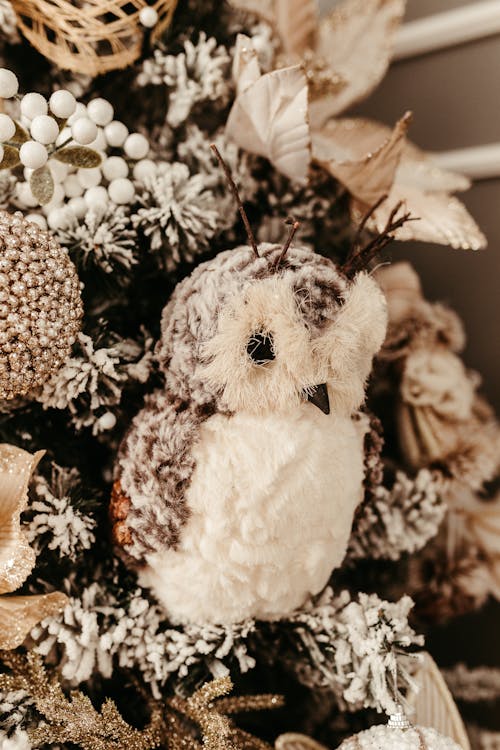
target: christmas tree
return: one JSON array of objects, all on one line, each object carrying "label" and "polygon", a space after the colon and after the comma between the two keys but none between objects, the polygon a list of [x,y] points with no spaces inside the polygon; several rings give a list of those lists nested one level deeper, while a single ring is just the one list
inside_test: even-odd
[{"label": "christmas tree", "polygon": [[[391,731],[403,733],[412,748],[457,747],[435,731],[469,742],[440,672],[422,648],[431,628],[498,596],[499,499],[493,490],[500,462],[500,432],[494,413],[479,392],[479,377],[460,360],[466,337],[457,314],[439,302],[426,299],[417,273],[405,262],[381,263],[388,242],[415,239],[454,246],[461,253],[484,246],[485,238],[455,194],[469,185],[465,177],[440,169],[406,137],[411,117],[405,112],[393,128],[343,114],[374,89],[387,71],[396,30],[404,14],[404,0],[349,0],[321,21],[314,2],[267,0],[122,2],[52,3],[1,0],[0,348],[0,747],[6,750],[44,746],[96,748],[266,748],[320,742],[333,747],[391,747],[385,725],[373,735],[352,735],[395,714]],[[460,664],[445,676],[458,701],[489,700],[499,694],[495,670],[468,671]],[[401,704],[415,724],[431,722],[424,708],[431,692],[449,724],[413,731],[400,716]],[[469,730],[478,748],[494,740],[476,727]]]}]

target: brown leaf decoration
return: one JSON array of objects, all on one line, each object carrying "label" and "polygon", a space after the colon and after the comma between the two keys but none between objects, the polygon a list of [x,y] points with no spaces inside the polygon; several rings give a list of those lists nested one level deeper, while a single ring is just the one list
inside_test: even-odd
[{"label": "brown leaf decoration", "polygon": [[[298,182],[306,182],[310,161],[310,135],[307,114],[308,95],[306,77],[301,66],[298,65],[273,71],[248,84],[246,88],[237,95],[226,124],[226,134],[240,147],[250,152],[266,157],[279,171]],[[242,75],[244,68],[239,68]]]},{"label": "brown leaf decoration", "polygon": [[0,163],[0,169],[11,169],[20,164],[19,152],[17,148],[9,145],[4,145],[3,148],[4,152],[2,161]]},{"label": "brown leaf decoration", "polygon": [[0,444],[0,594],[14,591],[21,585],[32,570],[35,560],[35,553],[29,546],[22,531],[20,523],[20,515],[26,506],[28,485],[32,473],[44,452],[40,452],[34,455],[8,444]]},{"label": "brown leaf decoration", "polygon": [[391,57],[395,33],[403,17],[405,9],[405,0],[346,0],[326,18],[320,21],[314,52],[317,58],[324,61],[327,66],[344,80],[346,84],[336,93],[312,101],[310,109],[312,122],[319,126],[331,117],[337,115],[367,96],[373,91],[385,74]]},{"label": "brown leaf decoration", "polygon": [[[0,444],[0,594],[12,593],[22,584],[30,573],[35,563],[35,553],[28,544],[20,523],[20,515],[26,506],[28,486],[31,475],[44,452],[39,452],[33,455],[10,444]],[[20,645],[34,625],[42,619],[61,610],[66,600],[63,594],[55,592],[47,595],[31,596],[0,596],[0,648],[11,649]]]},{"label": "brown leaf decoration", "polygon": [[10,140],[12,143],[21,145],[30,139],[28,132],[16,121],[14,121],[16,129],[14,136]]},{"label": "brown leaf decoration", "polygon": [[277,32],[281,40],[282,49],[284,54],[292,57],[293,62],[297,62],[297,58],[302,58],[308,50],[312,48],[314,44],[318,20],[318,9],[316,0],[275,0],[275,23]]},{"label": "brown leaf decoration", "polygon": [[62,162],[78,168],[93,168],[98,167],[101,163],[101,156],[94,150],[84,146],[69,146],[54,153],[52,157]]},{"label": "brown leaf decoration", "polygon": [[373,205],[384,195],[390,191],[405,144],[405,137],[411,118],[411,113],[406,113],[396,124],[393,130],[368,119],[340,119],[330,121],[324,128],[312,132],[312,148],[313,158],[346,187],[353,197],[368,205]]},{"label": "brown leaf decoration", "polygon": [[412,716],[412,723],[422,726],[433,728],[443,735],[451,738],[464,750],[470,750],[470,743],[462,720],[452,696],[437,665],[429,653],[423,652],[420,666],[414,678],[420,688],[418,692],[414,691],[407,697],[409,705],[415,710]]},{"label": "brown leaf decoration", "polygon": [[[392,209],[401,201],[413,217],[419,219],[407,223],[394,234],[397,240],[417,240],[446,245],[456,248],[477,250],[485,247],[487,242],[485,237],[462,203],[456,198],[445,193],[424,193],[417,189],[406,185],[395,184],[391,190],[386,201],[378,207],[366,224],[367,228],[376,232],[381,232],[387,221]],[[354,200],[352,207],[353,219],[357,224],[366,213],[366,206]]]},{"label": "brown leaf decoration", "polygon": [[468,190],[471,184],[469,179],[463,175],[446,170],[433,163],[432,156],[419,148],[414,144],[407,141],[404,147],[396,175],[396,181],[402,184],[409,185],[426,192],[454,192]]},{"label": "brown leaf decoration", "polygon": [[47,165],[45,165],[33,171],[30,178],[30,185],[33,195],[38,201],[40,205],[46,205],[52,198],[54,191],[54,181],[50,170]]}]

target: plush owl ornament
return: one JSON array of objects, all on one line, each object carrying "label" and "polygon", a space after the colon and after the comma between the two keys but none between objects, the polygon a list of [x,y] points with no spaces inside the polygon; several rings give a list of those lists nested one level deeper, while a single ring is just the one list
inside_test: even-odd
[{"label": "plush owl ornament", "polygon": [[360,411],[373,358],[384,341],[387,320],[385,299],[375,280],[364,271],[355,272],[361,251],[342,268],[308,248],[291,246],[295,223],[284,247],[268,244],[257,245],[248,226],[250,245],[223,252],[197,268],[177,286],[164,311],[156,355],[165,380],[165,387],[150,394],[122,444],[111,506],[115,538],[138,568],[140,584],[151,588],[173,623],[235,623],[247,618],[278,619],[303,604],[308,597],[321,591],[344,557],[355,510],[363,497],[364,441],[368,420]]}]

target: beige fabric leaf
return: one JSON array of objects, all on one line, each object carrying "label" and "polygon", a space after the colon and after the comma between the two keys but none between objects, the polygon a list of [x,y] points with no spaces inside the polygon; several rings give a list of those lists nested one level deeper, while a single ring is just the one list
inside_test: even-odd
[{"label": "beige fabric leaf", "polygon": [[431,156],[411,142],[406,142],[397,171],[396,178],[397,182],[417,188],[425,192],[454,192],[468,190],[471,185],[470,180],[463,175],[443,169],[434,164]]},{"label": "beige fabric leaf", "polygon": [[308,107],[308,97],[306,77],[301,66],[297,65],[265,74],[237,96],[229,115],[226,127],[226,135],[240,147],[250,152],[268,158],[274,167],[293,180],[303,183],[307,180],[310,161],[310,136],[307,111]]},{"label": "beige fabric leaf", "polygon": [[412,115],[407,112],[396,124],[392,131],[385,126],[371,120],[361,118],[353,119],[346,118],[329,121],[321,130],[312,130],[312,150],[313,158],[346,187],[353,197],[368,205],[372,205],[383,195],[389,193],[394,180],[396,171],[405,145],[405,137]]},{"label": "beige fabric leaf", "polygon": [[471,746],[462,720],[452,696],[437,665],[432,657],[428,652],[423,652],[422,661],[414,678],[420,689],[418,692],[414,691],[407,696],[408,701],[414,712],[411,716],[412,723],[421,726],[432,727],[443,735],[451,738],[464,750],[470,750]]},{"label": "beige fabric leaf", "polygon": [[274,5],[275,7],[275,0],[229,0],[229,4],[236,9],[255,14],[268,22],[273,23],[275,16]]},{"label": "beige fabric leaf", "polygon": [[257,53],[253,46],[252,41],[249,37],[243,34],[238,34],[236,41],[232,72],[233,79],[236,85],[238,95],[242,94],[252,85],[258,81],[261,76]]},{"label": "beige fabric leaf", "polygon": [[[28,487],[31,475],[43,455],[43,450],[33,454],[9,444],[0,444],[0,594],[12,593],[22,584],[31,572],[35,562],[35,553],[30,547],[23,532],[20,521],[20,515],[27,505]],[[0,649],[12,649],[20,645],[34,625],[46,617],[57,613],[62,609],[67,599],[63,593],[54,592],[49,594],[29,596],[0,596]]]},{"label": "beige fabric leaf", "polygon": [[[397,240],[417,240],[446,245],[456,248],[477,250],[485,247],[487,243],[486,238],[461,202],[456,198],[445,193],[423,193],[417,188],[395,183],[386,201],[377,209],[367,223],[367,228],[376,232],[383,231],[391,211],[398,202],[402,201],[407,211],[418,220],[408,222],[394,233]],[[358,223],[366,212],[367,206],[354,201],[352,205],[353,220]]]},{"label": "beige fabric leaf", "polygon": [[6,596],[0,598],[0,649],[13,649],[19,647],[36,624],[47,617],[57,615],[64,607],[68,598],[63,594],[58,592],[54,592],[49,594],[29,596]]},{"label": "beige fabric leaf", "polygon": [[44,452],[39,452],[34,455],[8,444],[0,444],[0,594],[14,591],[22,584],[33,568],[35,560],[35,553],[29,546],[22,531],[20,523],[20,515],[26,506],[28,485],[32,473]]},{"label": "beige fabric leaf", "polygon": [[367,96],[373,91],[385,74],[392,54],[394,35],[403,17],[405,9],[405,0],[346,0],[319,24],[315,49],[316,56],[326,62],[328,66],[345,80],[346,84],[337,94],[319,98],[311,102],[311,121],[319,126],[331,117],[337,115]]},{"label": "beige fabric leaf", "polygon": [[275,0],[275,21],[276,29],[281,41],[281,46],[284,54],[293,58],[302,58],[308,50],[312,48],[314,44],[318,22],[318,9],[316,0]]}]

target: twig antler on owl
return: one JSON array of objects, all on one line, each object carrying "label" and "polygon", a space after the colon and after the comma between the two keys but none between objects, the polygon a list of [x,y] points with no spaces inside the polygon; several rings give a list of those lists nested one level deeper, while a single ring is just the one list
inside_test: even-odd
[{"label": "twig antler on owl", "polygon": [[347,277],[352,277],[367,266],[373,258],[381,252],[395,237],[395,232],[407,222],[417,220],[417,217],[412,217],[410,212],[405,212],[398,218],[396,218],[403,205],[403,201],[398,202],[391,212],[383,230],[365,245],[361,245],[361,235],[365,227],[367,222],[380,206],[383,203],[387,200],[387,195],[383,195],[366,213],[363,217],[356,232],[351,249],[342,267],[343,272]]},{"label": "twig antler on owl", "polygon": [[[257,244],[237,187],[233,179],[229,168],[215,144],[211,144],[210,147],[218,160],[225,174],[229,186],[237,204],[241,216],[243,221],[248,238],[253,251],[256,257],[260,257]],[[284,244],[281,252],[274,266],[276,270],[284,259],[292,242],[296,232],[301,224],[290,216],[285,223],[291,225],[287,239]]]}]

